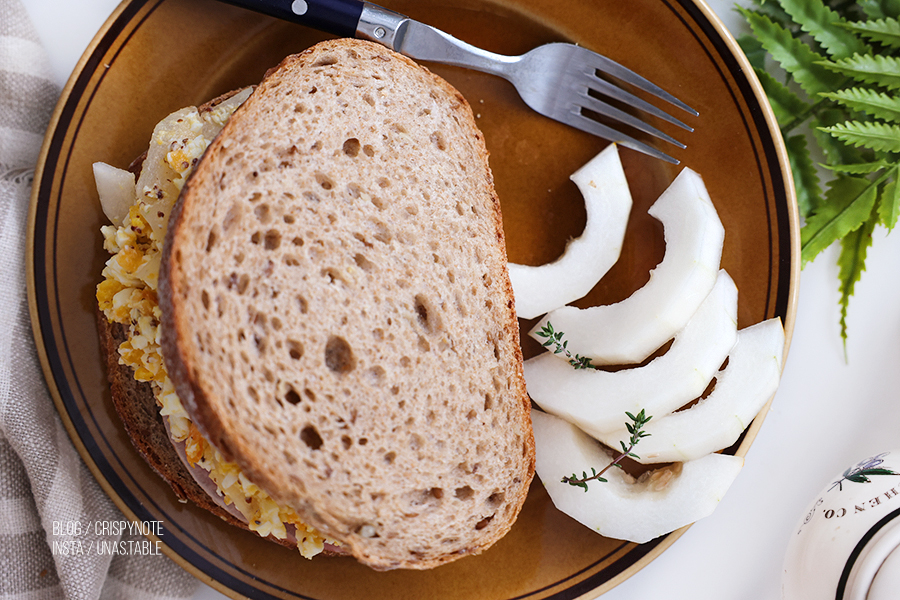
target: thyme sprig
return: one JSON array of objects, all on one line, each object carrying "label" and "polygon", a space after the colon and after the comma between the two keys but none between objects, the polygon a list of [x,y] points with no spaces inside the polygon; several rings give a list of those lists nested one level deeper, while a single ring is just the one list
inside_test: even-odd
[{"label": "thyme sprig", "polygon": [[562,478],[561,482],[576,487],[582,487],[586,493],[588,489],[588,482],[595,480],[602,483],[609,481],[602,476],[613,466],[622,468],[620,461],[626,457],[641,458],[636,454],[632,452],[634,448],[642,438],[651,436],[642,429],[652,418],[652,416],[646,416],[644,408],[636,415],[625,412],[630,422],[626,422],[626,428],[630,435],[629,446],[624,441],[620,441],[622,452],[608,465],[598,472],[592,467],[590,477],[586,472],[582,472],[582,477],[578,478],[576,474]]},{"label": "thyme sprig", "polygon": [[552,352],[555,354],[564,354],[572,366],[576,369],[589,369],[596,368],[590,357],[585,357],[578,354],[573,355],[567,348],[568,340],[563,340],[564,332],[556,332],[551,322],[549,321],[535,334],[548,340],[541,345],[548,348],[553,347]]}]

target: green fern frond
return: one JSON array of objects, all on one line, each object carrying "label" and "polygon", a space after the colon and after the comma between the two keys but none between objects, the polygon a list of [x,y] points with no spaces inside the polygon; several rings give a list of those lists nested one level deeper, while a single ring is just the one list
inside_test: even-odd
[{"label": "green fern frond", "polygon": [[871,159],[864,156],[860,149],[841,141],[826,131],[827,128],[834,126],[845,121],[849,118],[847,112],[840,108],[827,108],[818,111],[816,117],[810,123],[810,129],[816,140],[817,144],[822,150],[829,164],[837,165],[861,163]]},{"label": "green fern frond", "polygon": [[813,160],[811,159],[805,135],[800,134],[786,138],[785,143],[794,180],[800,214],[805,218],[816,210],[822,204],[821,192],[818,175]]},{"label": "green fern frond", "polygon": [[835,59],[847,58],[857,54],[862,54],[868,51],[867,45],[851,31],[840,26],[844,21],[837,13],[829,8],[820,0],[781,0],[781,4],[784,9],[803,30],[812,36],[831,57]]},{"label": "green fern frond", "polygon": [[795,121],[804,118],[809,112],[811,107],[795,93],[764,70],[755,69],[758,78],[769,100],[770,105],[780,126],[791,124]]},{"label": "green fern frond", "polygon": [[850,77],[857,81],[874,84],[890,89],[900,89],[900,59],[892,56],[865,54],[857,54],[852,57],[833,61],[822,61],[817,64],[834,73]]},{"label": "green fern frond", "polygon": [[851,121],[821,129],[844,142],[853,146],[866,148],[877,151],[900,152],[900,126],[881,122]]},{"label": "green fern frond", "polygon": [[842,27],[866,38],[892,48],[900,48],[900,21],[893,18],[884,18],[876,20],[862,21],[844,23],[841,24]]},{"label": "green fern frond", "polygon": [[850,299],[854,293],[856,284],[865,270],[865,263],[868,249],[872,243],[872,233],[878,220],[876,212],[874,210],[867,220],[841,240],[841,249],[838,260],[839,271],[840,311],[840,330],[846,353],[847,327],[847,313]]},{"label": "green fern frond", "polygon": [[869,19],[896,18],[900,18],[900,0],[858,0],[857,4],[865,13]]},{"label": "green fern frond", "polygon": [[900,97],[876,90],[867,88],[854,87],[831,92],[825,92],[820,95],[829,99],[851,110],[861,111],[878,118],[900,123]]},{"label": "green fern frond", "polygon": [[804,226],[801,230],[801,260],[804,265],[833,243],[855,230],[869,218],[877,197],[877,186],[862,177],[841,177],[830,182],[825,201],[813,214],[808,217]]},{"label": "green fern frond", "polygon": [[895,166],[893,170],[893,180],[888,182],[882,187],[878,205],[879,211],[879,220],[889,231],[893,229],[897,223],[900,212],[900,185],[898,185],[898,170],[900,167]]},{"label": "green fern frond", "polygon": [[885,161],[875,161],[871,162],[867,162],[851,164],[842,164],[838,165],[822,164],[820,166],[831,171],[836,173],[862,175],[870,174],[891,166],[891,164]]},{"label": "green fern frond", "polygon": [[842,84],[844,80],[842,75],[826,67],[832,61],[826,61],[823,56],[815,52],[805,43],[792,35],[791,31],[776,23],[767,16],[738,7],[738,9],[746,18],[754,34],[769,53],[794,79],[811,98],[815,98],[819,93],[831,91]]}]

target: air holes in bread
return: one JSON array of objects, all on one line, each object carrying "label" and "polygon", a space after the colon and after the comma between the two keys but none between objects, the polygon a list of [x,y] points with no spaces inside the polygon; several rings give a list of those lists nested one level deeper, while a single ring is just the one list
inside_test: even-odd
[{"label": "air holes in bread", "polygon": [[214,247],[217,240],[217,235],[214,229],[209,232],[206,247],[206,252],[209,253]]},{"label": "air holes in bread", "polygon": [[455,497],[460,500],[468,500],[472,498],[474,494],[474,490],[469,486],[463,486],[455,490]]},{"label": "air holes in bread", "polygon": [[440,131],[436,131],[431,134],[431,140],[437,148],[437,149],[441,151],[446,151],[447,147],[446,141],[444,136]]},{"label": "air holes in bread", "polygon": [[319,67],[335,65],[339,62],[337,57],[331,54],[327,54],[318,59],[313,65],[315,67]]},{"label": "air holes in bread", "polygon": [[485,518],[480,521],[475,525],[475,529],[478,530],[484,529],[490,522],[493,518],[493,515],[490,516]]},{"label": "air holes in bread", "polygon": [[281,244],[281,234],[278,230],[272,229],[267,231],[264,237],[264,248],[267,250],[276,250]]},{"label": "air holes in bread", "polygon": [[332,179],[328,176],[322,173],[316,173],[315,178],[317,182],[322,188],[326,190],[330,190],[334,187],[334,183]]},{"label": "air holes in bread", "polygon": [[417,294],[414,299],[414,307],[417,317],[419,323],[427,333],[432,334],[439,332],[443,329],[442,320],[440,316],[440,310],[434,306],[431,300],[423,294]]},{"label": "air holes in bread", "polygon": [[359,154],[361,147],[359,140],[355,138],[349,138],[344,142],[342,147],[344,154],[350,157],[355,157]]},{"label": "air holes in bread", "polygon": [[285,392],[283,397],[286,402],[292,405],[296,405],[301,402],[301,398],[299,394],[292,386],[288,386]]},{"label": "air holes in bread", "polygon": [[315,426],[311,425],[308,425],[302,429],[300,433],[300,439],[312,450],[319,450],[323,444],[323,440]]},{"label": "air holes in bread", "polygon": [[356,360],[351,347],[347,341],[343,338],[338,336],[331,336],[327,342],[325,350],[325,363],[328,369],[334,373],[342,375],[352,371],[355,367]]},{"label": "air holes in bread", "polygon": [[354,257],[354,261],[358,267],[365,271],[371,271],[375,265],[364,255],[358,252]]},{"label": "air holes in bread", "polygon": [[299,360],[303,355],[303,347],[302,343],[296,340],[288,340],[287,344],[289,355],[293,360]]},{"label": "air holes in bread", "polygon": [[377,386],[381,384],[386,376],[386,372],[384,368],[376,365],[368,369],[366,373],[369,380],[372,384]]},{"label": "air holes in bread", "polygon": [[271,210],[268,204],[264,203],[259,205],[254,209],[254,213],[257,219],[263,224],[267,224],[271,219]]}]

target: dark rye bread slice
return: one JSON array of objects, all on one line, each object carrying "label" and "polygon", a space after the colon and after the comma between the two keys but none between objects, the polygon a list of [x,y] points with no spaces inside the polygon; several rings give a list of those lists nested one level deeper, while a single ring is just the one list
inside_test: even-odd
[{"label": "dark rye bread slice", "polygon": [[508,531],[522,506],[533,474],[534,450],[512,292],[508,277],[501,215],[483,140],[466,100],[449,84],[413,62],[376,44],[352,40],[331,40],[285,60],[270,73],[213,142],[187,182],[171,218],[160,277],[164,358],[180,398],[207,439],[273,497],[295,508],[308,523],[345,544],[351,554],[375,569],[430,568],[487,548]]},{"label": "dark rye bread slice", "polygon": [[[132,368],[119,362],[118,348],[127,338],[126,328],[122,324],[110,321],[98,310],[98,329],[101,353],[105,364],[114,407],[132,443],[142,457],[151,467],[172,489],[180,501],[192,503],[212,513],[231,525],[251,532],[246,522],[216,502],[198,481],[197,477],[207,477],[205,485],[214,490],[215,484],[199,466],[196,476],[185,465],[170,437],[149,382],[136,381]],[[265,538],[288,548],[297,548],[297,540],[288,525],[288,536],[280,539],[271,534]],[[324,556],[346,556],[346,551],[327,542],[322,552]]]},{"label": "dark rye bread slice", "polygon": [[102,313],[98,313],[98,328],[101,350],[104,360],[114,406],[132,443],[151,468],[168,483],[180,500],[192,502],[202,508],[211,512],[231,524],[247,528],[245,524],[241,522],[221,507],[200,487],[181,460],[171,441],[159,412],[159,408],[149,383],[136,381],[131,367],[119,363],[118,347],[128,338],[124,325],[109,321]]}]

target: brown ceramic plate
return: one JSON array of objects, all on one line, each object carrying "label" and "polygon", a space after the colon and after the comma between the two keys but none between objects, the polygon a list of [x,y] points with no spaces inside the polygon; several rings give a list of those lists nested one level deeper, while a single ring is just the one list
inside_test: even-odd
[{"label": "brown ceramic plate", "polygon": [[[117,9],[94,41],[67,85],[49,130],[36,178],[31,218],[29,281],[32,319],[48,382],[72,439],[104,488],[130,518],[164,523],[160,538],[169,556],[203,580],[231,596],[328,600],[408,598],[499,599],[592,598],[615,586],[669,547],[680,532],[640,545],[602,538],[555,510],[539,482],[534,484],[521,516],[509,535],[481,556],[467,558],[431,571],[376,573],[348,559],[302,559],[296,553],[229,526],[202,511],[180,503],[134,451],[113,410],[102,370],[94,319],[94,290],[106,257],[98,230],[105,222],[93,187],[91,163],[99,160],[125,167],[146,148],[154,123],[174,109],[204,101],[230,89],[259,81],[267,68],[322,38],[321,34],[208,0],[127,0]],[[727,231],[723,264],[740,287],[739,326],[780,315],[791,339],[798,281],[798,218],[784,152],[769,110],[743,56],[707,7],[692,0],[580,0],[561,7],[557,0],[391,0],[388,6],[493,51],[514,55],[546,41],[572,41],[603,53],[649,77],[699,110],[701,117],[686,119],[697,128],[691,135],[660,125],[690,144],[674,155],[704,177]],[[508,83],[483,75],[451,68],[433,67],[466,95],[486,136],[504,214],[510,260],[535,265],[557,257],[568,238],[581,232],[585,218],[582,198],[567,177],[607,143],[547,120],[525,109]],[[636,203],[621,261],[581,304],[619,301],[643,284],[664,251],[660,227],[645,211],[676,174],[678,168],[627,150],[622,154]],[[760,416],[730,452],[745,454],[761,422]],[[526,339],[527,355],[538,350]]]}]

